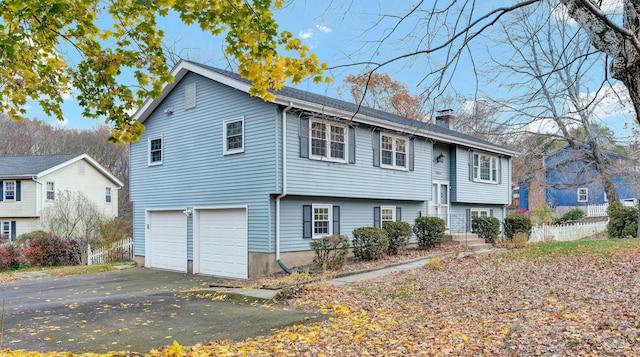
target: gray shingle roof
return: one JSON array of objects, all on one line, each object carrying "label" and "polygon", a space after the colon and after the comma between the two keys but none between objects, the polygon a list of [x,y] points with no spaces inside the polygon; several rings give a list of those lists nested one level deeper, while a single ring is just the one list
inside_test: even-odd
[{"label": "gray shingle roof", "polygon": [[0,178],[19,177],[25,177],[36,176],[40,173],[77,157],[82,154],[67,154],[65,155],[47,155],[25,156],[0,156]]},{"label": "gray shingle roof", "polygon": [[[488,146],[492,146],[496,148],[511,151],[510,149],[482,139],[437,125],[408,118],[368,107],[361,106],[360,108],[354,103],[349,102],[285,86],[285,87],[275,94],[326,106],[332,108],[349,112],[358,113],[381,120],[401,125],[418,130],[423,130],[434,133],[448,136]],[[242,78],[239,74],[229,71],[193,62],[192,63],[236,80],[251,84],[248,80]]]}]

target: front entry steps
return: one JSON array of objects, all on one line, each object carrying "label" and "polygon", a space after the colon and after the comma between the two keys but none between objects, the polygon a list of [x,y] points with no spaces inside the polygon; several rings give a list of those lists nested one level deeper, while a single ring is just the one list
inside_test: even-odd
[{"label": "front entry steps", "polygon": [[488,243],[485,243],[484,239],[480,239],[477,234],[473,233],[465,233],[461,234],[451,234],[451,243],[459,245],[466,250],[472,252],[478,252],[492,249],[493,245]]}]

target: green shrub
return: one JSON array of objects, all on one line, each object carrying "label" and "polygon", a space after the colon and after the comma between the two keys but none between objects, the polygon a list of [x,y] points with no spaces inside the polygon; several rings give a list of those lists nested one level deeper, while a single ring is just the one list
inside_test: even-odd
[{"label": "green shrub", "polygon": [[436,217],[417,217],[413,227],[413,231],[417,238],[419,248],[423,249],[427,249],[436,247],[442,243],[444,239],[444,235],[446,227],[445,221],[443,219]]},{"label": "green shrub", "polygon": [[354,257],[364,260],[373,260],[380,259],[384,254],[387,251],[389,243],[386,231],[381,228],[365,227],[353,229],[353,238],[352,242]]},{"label": "green shrub", "polygon": [[612,238],[618,238],[635,237],[637,236],[638,220],[638,213],[637,208],[623,206],[620,202],[612,202],[609,206],[607,211],[610,219],[607,228],[608,235]]},{"label": "green shrub", "polygon": [[571,210],[567,212],[562,216],[561,217],[554,220],[554,224],[559,225],[557,224],[562,224],[568,221],[574,221],[583,219],[586,215],[584,211],[578,208]]},{"label": "green shrub", "polygon": [[0,271],[5,270],[13,270],[21,268],[25,265],[25,261],[22,255],[21,250],[17,245],[13,244],[7,244],[0,247]]},{"label": "green shrub", "polygon": [[314,260],[314,265],[327,269],[339,269],[343,267],[346,261],[346,257],[350,249],[349,238],[345,235],[333,235],[329,236],[324,236],[318,239],[314,239],[310,244],[315,253]]},{"label": "green shrub", "polygon": [[57,266],[74,265],[79,264],[79,258],[80,254],[77,243],[67,241],[60,237],[51,233],[47,233],[39,237],[31,240],[28,247],[24,249],[23,253],[30,266]]},{"label": "green shrub", "polygon": [[387,234],[389,242],[388,250],[385,252],[389,255],[396,255],[403,251],[406,247],[410,238],[412,233],[412,229],[410,224],[406,222],[402,221],[393,221],[391,222],[386,222],[383,227]]},{"label": "green shrub", "polygon": [[532,227],[532,223],[530,218],[524,215],[520,214],[515,214],[504,219],[504,229],[506,238],[512,241],[515,234],[520,233],[526,233],[528,237],[530,235]]},{"label": "green shrub", "polygon": [[486,243],[493,243],[498,236],[500,232],[500,222],[497,218],[491,217],[475,217],[472,221],[472,231],[477,234],[480,238],[485,240]]}]

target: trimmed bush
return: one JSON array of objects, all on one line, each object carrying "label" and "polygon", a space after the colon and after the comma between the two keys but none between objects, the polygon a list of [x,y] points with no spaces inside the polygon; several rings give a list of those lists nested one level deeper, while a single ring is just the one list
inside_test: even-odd
[{"label": "trimmed bush", "polygon": [[500,222],[497,218],[491,217],[475,217],[472,221],[472,231],[477,234],[480,238],[485,240],[486,243],[493,243],[498,236],[500,232]]},{"label": "trimmed bush", "polygon": [[67,241],[51,233],[47,233],[42,236],[31,240],[28,247],[23,251],[25,258],[28,260],[29,266],[57,266],[74,265],[79,264],[78,258],[80,255],[77,244]]},{"label": "trimmed bush", "polygon": [[417,217],[413,227],[413,231],[417,238],[419,248],[424,249],[428,249],[436,247],[442,243],[444,239],[444,235],[446,227],[445,221],[443,219],[436,217]]},{"label": "trimmed bush", "polygon": [[343,267],[346,261],[346,257],[350,249],[349,238],[345,235],[333,235],[329,236],[324,236],[318,239],[314,239],[310,244],[315,253],[314,260],[314,264],[325,269],[339,269]]},{"label": "trimmed bush", "polygon": [[0,247],[0,270],[13,270],[21,268],[25,265],[24,257],[22,256],[20,248],[14,244],[7,244]]},{"label": "trimmed bush", "polygon": [[610,219],[607,225],[607,233],[612,238],[617,238],[636,237],[637,235],[638,221],[638,213],[637,208],[623,206],[621,203],[616,201],[610,204],[607,211]]},{"label": "trimmed bush", "polygon": [[561,217],[554,220],[554,224],[562,224],[568,221],[574,221],[583,219],[586,215],[584,211],[578,208],[571,210],[567,212],[562,216]]},{"label": "trimmed bush", "polygon": [[359,259],[366,260],[376,260],[381,258],[387,250],[389,243],[386,231],[381,228],[367,227],[353,229],[353,238],[352,243],[354,256]]},{"label": "trimmed bush", "polygon": [[528,237],[530,235],[532,227],[532,222],[530,218],[524,215],[520,214],[515,214],[504,219],[504,229],[506,238],[512,241],[515,234],[520,233],[526,233]]},{"label": "trimmed bush", "polygon": [[39,238],[45,235],[46,233],[45,231],[39,230],[35,230],[37,231],[27,232],[29,233],[24,233],[16,237],[15,242],[20,247],[24,248],[29,246],[30,242],[34,239]]},{"label": "trimmed bush", "polygon": [[387,236],[389,240],[389,245],[386,252],[389,255],[396,255],[403,251],[406,247],[410,238],[412,233],[412,229],[410,224],[406,222],[402,221],[394,221],[390,222],[385,222],[383,229],[387,232]]}]

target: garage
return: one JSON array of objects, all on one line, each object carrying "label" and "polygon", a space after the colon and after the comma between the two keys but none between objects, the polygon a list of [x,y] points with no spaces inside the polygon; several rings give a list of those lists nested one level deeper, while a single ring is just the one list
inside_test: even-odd
[{"label": "garage", "polygon": [[183,272],[187,272],[187,218],[182,210],[168,210],[166,211],[148,211],[147,218],[146,258],[145,265],[151,268],[156,268]]},{"label": "garage", "polygon": [[247,212],[246,207],[238,208],[194,209],[194,273],[198,273],[233,278],[248,278],[248,253]]}]

